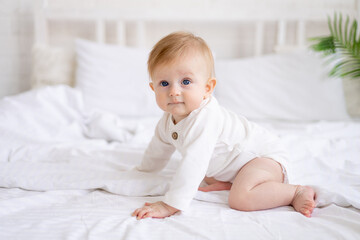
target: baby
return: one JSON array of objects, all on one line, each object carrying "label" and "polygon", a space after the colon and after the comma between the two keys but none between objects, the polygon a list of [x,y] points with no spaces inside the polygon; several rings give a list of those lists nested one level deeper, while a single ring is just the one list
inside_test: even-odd
[{"label": "baby", "polygon": [[[148,70],[151,78],[150,87],[155,93],[157,105],[165,112],[158,123],[153,137],[146,151],[141,165],[135,168],[140,171],[149,172],[160,171],[165,167],[174,151],[178,150],[182,157],[172,181],[163,201],[152,203],[147,203],[142,207],[134,211],[132,215],[140,219],[149,217],[162,218],[170,216],[179,211],[187,209],[197,191],[211,191],[230,190],[228,202],[231,208],[242,211],[251,211],[267,209],[281,206],[292,205],[295,210],[310,218],[315,204],[315,194],[312,187],[288,184],[285,165],[287,157],[276,136],[257,125],[221,107],[212,95],[216,82],[214,75],[214,61],[211,51],[203,39],[187,32],[175,32],[161,39],[153,48],[148,59]],[[198,187],[203,179],[208,185],[204,187]]]}]

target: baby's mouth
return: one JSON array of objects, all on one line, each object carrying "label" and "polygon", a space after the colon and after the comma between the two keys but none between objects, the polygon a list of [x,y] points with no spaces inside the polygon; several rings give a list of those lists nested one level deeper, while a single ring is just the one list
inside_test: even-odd
[{"label": "baby's mouth", "polygon": [[173,101],[167,104],[169,105],[173,105],[180,104],[184,104],[184,102],[178,101]]}]

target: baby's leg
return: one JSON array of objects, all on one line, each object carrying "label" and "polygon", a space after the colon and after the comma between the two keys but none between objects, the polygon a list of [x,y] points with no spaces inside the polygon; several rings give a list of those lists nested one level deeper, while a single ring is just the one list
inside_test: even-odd
[{"label": "baby's leg", "polygon": [[205,181],[208,185],[204,187],[199,187],[198,190],[201,191],[205,192],[216,191],[230,190],[232,185],[230,182],[226,182],[218,181],[214,178],[205,177],[204,179]]},{"label": "baby's leg", "polygon": [[315,195],[314,191],[309,187],[298,186],[283,183],[283,175],[281,165],[273,160],[268,158],[255,158],[241,168],[233,183],[229,196],[229,206],[235,209],[245,211],[250,211],[266,209],[282,206],[291,205],[299,212],[308,217],[310,216],[315,205],[314,199]]}]

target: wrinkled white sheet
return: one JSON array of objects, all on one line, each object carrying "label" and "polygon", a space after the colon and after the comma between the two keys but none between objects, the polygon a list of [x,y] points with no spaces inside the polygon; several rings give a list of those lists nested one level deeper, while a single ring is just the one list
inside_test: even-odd
[{"label": "wrinkled white sheet", "polygon": [[80,93],[68,87],[60,86],[46,88],[3,99],[0,104],[0,239],[48,239],[80,239],[84,238],[107,239],[186,239],[190,238],[209,239],[232,239],[236,238],[255,239],[271,239],[275,238],[292,239],[339,239],[358,239],[360,235],[360,122],[327,122],[295,123],[261,122],[261,124],[276,131],[289,149],[291,156],[288,172],[291,183],[312,185],[316,189],[318,206],[315,210],[312,218],[308,219],[297,213],[290,207],[283,207],[259,212],[241,212],[230,209],[227,205],[227,192],[198,193],[188,211],[166,219],[147,219],[139,222],[130,216],[131,212],[146,201],[158,201],[166,190],[179,158],[177,153],[164,172],[158,175],[139,173],[131,170],[141,159],[142,154],[153,133],[157,119],[120,119],[111,114],[97,111],[85,111]]}]

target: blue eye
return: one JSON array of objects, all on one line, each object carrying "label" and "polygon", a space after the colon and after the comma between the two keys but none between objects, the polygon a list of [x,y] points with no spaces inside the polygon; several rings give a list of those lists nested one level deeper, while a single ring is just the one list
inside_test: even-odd
[{"label": "blue eye", "polygon": [[188,85],[190,84],[190,80],[186,79],[182,81],[182,84],[187,85]]},{"label": "blue eye", "polygon": [[166,81],[161,81],[160,84],[161,86],[165,87],[169,85],[170,84]]}]

